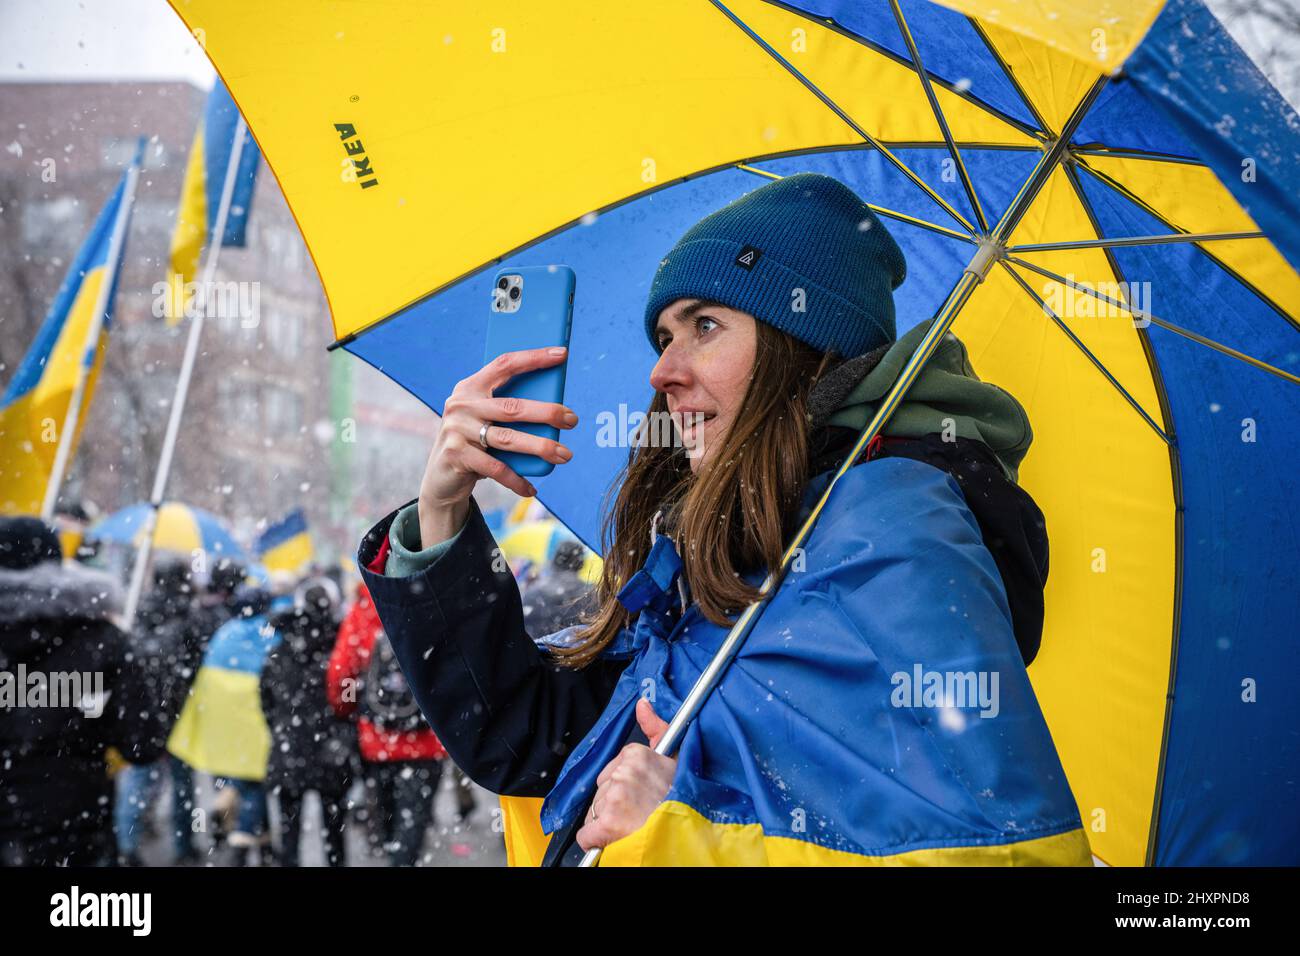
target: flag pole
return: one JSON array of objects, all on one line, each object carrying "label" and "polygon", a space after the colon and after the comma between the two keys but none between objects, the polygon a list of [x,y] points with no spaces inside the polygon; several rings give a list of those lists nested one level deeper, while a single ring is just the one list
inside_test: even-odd
[{"label": "flag pole", "polygon": [[127,172],[125,187],[115,220],[106,261],[104,276],[90,320],[85,340],[85,346],[61,432],[41,511],[41,517],[48,522],[53,517],[61,485],[72,456],[72,450],[89,379],[119,268],[121,254],[139,175],[144,142],[142,137]]},{"label": "flag pole", "polygon": [[184,408],[192,376],[205,316],[208,294],[219,258],[247,130],[243,116],[238,115],[234,138],[226,170],[212,238],[206,253],[200,281],[195,297],[196,309],[190,327],[185,352],[170,411],[170,415],[140,540],[137,550],[123,616],[123,628],[128,631],[132,628],[143,589],[145,576],[153,547],[153,539],[168,480]]}]

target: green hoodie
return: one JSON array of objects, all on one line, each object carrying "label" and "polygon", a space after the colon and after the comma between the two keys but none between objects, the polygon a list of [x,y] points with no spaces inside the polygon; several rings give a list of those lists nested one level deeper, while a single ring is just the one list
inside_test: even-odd
[{"label": "green hoodie", "polygon": [[[948,332],[883,429],[885,436],[916,438],[948,429],[952,436],[982,441],[993,451],[1009,480],[1018,481],[1018,468],[1032,441],[1032,431],[1026,412],[1013,396],[995,385],[980,381],[971,364],[964,343]],[[921,323],[892,345],[873,369],[852,390],[825,423],[862,431],[930,327],[933,320]]]}]

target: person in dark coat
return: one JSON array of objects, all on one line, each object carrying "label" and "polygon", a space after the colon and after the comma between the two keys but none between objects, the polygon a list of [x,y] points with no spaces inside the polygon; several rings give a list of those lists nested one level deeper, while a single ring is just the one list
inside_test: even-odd
[{"label": "person in dark coat", "polygon": [[[55,530],[33,517],[0,518],[0,865],[111,865],[116,857],[112,824],[113,788],[105,763],[106,750],[113,746],[130,764],[147,765],[164,756],[166,740],[188,687],[184,678],[161,683],[153,679],[151,662],[134,652],[125,634],[111,620],[121,607],[122,591],[114,578],[76,563],[63,564]],[[71,675],[84,676],[77,699],[33,701],[34,682],[45,681],[52,690]],[[190,634],[173,649],[178,672],[192,675],[202,649]]]},{"label": "person in dark coat", "polygon": [[[203,648],[214,631],[199,604],[194,576],[188,561],[176,555],[160,554],[154,559],[153,586],[143,596],[130,639],[133,653],[145,664],[151,692],[157,699],[182,698],[195,677],[187,648]],[[194,785],[192,769],[179,759],[167,754],[152,766],[128,766],[119,773],[116,783],[115,825],[120,858],[126,865],[142,865],[139,848],[147,817],[166,788],[171,790],[170,836],[176,865],[195,864],[200,857],[193,841]]]},{"label": "person in dark coat", "polygon": [[[229,557],[220,557],[208,573],[206,585],[199,589],[192,606],[193,628],[200,636],[204,648],[221,627],[239,612],[241,606],[234,596],[246,577],[246,570],[242,563]],[[191,822],[197,801],[193,768],[176,754],[169,754],[167,760],[172,786],[172,817],[175,852],[174,865],[197,864],[201,858],[193,840]],[[209,829],[214,845],[220,845],[225,839],[224,830],[215,822]]]},{"label": "person in dark coat", "polygon": [[355,733],[349,721],[335,715],[326,690],[327,669],[338,631],[339,592],[334,582],[324,576],[307,579],[296,588],[292,610],[271,616],[270,622],[283,638],[269,654],[260,678],[261,705],[272,738],[264,786],[277,797],[280,814],[281,865],[296,866],[300,863],[300,837],[303,800],[308,790],[318,792],[323,808],[327,865],[345,865],[344,836],[348,791],[358,772]]},{"label": "person in dark coat", "polygon": [[223,557],[217,561],[210,571],[207,584],[197,596],[196,611],[198,627],[209,637],[240,611],[235,595],[248,574],[244,565],[233,559]]}]

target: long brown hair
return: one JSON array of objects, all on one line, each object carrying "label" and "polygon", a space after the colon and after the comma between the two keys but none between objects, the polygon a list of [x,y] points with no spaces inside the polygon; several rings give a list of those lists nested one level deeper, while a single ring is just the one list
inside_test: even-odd
[{"label": "long brown hair", "polygon": [[[603,502],[602,539],[605,558],[594,613],[570,646],[553,649],[560,663],[578,669],[593,660],[632,619],[615,595],[642,566],[650,549],[650,526],[655,512],[665,509],[656,530],[673,536],[693,598],[708,621],[728,628],[743,607],[757,598],[759,590],[743,581],[742,574],[779,565],[809,476],[809,440],[808,395],[831,357],[758,320],[755,361],[741,409],[722,442],[692,474],[685,447],[675,442],[634,443],[627,463],[611,485]],[[667,395],[655,392],[646,421],[652,423],[667,421]],[[612,509],[608,499],[618,490]]]}]

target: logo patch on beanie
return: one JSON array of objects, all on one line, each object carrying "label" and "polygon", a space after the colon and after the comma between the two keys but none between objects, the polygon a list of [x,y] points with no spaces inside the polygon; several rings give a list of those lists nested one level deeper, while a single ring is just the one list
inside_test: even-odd
[{"label": "logo patch on beanie", "polygon": [[750,246],[745,246],[737,257],[734,264],[740,266],[748,271],[756,264],[762,253],[757,248]]}]

